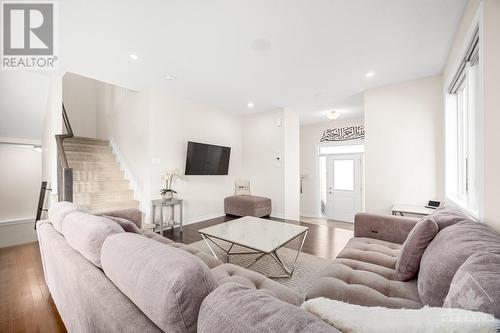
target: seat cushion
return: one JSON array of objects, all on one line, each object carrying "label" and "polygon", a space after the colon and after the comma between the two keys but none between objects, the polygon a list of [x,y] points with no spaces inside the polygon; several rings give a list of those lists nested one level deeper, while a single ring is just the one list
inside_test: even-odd
[{"label": "seat cushion", "polygon": [[223,264],[215,268],[211,269],[212,273],[219,286],[220,285],[233,282],[251,288],[258,290],[275,297],[290,304],[299,306],[303,302],[304,297],[287,287],[277,282],[270,279],[259,273],[231,264]]},{"label": "seat cushion", "polygon": [[298,333],[339,333],[339,331],[315,316],[298,307],[282,301],[261,291],[234,283],[225,283],[220,286],[204,299],[200,310],[198,324],[198,333],[268,333],[275,332]]},{"label": "seat cushion", "polygon": [[196,332],[196,327],[199,310],[203,299],[216,288],[216,283],[209,270],[199,259],[184,251],[133,233],[121,233],[107,238],[103,246],[101,256],[103,269],[107,277],[145,314],[161,329],[166,332],[179,333]]},{"label": "seat cushion", "polygon": [[500,287],[499,283],[500,271],[500,255],[487,253],[475,253],[466,260],[460,267],[454,277],[444,303],[443,307],[452,308],[459,308],[469,310],[482,312],[494,315],[496,318],[500,318]]},{"label": "seat cushion", "polygon": [[418,293],[416,280],[403,282],[396,279],[394,269],[370,263],[352,259],[338,258],[333,261],[326,269],[319,273],[319,276],[306,296],[307,300],[319,297],[324,297],[354,304],[369,306],[382,306],[392,308],[418,308],[422,307]]},{"label": "seat cushion", "polygon": [[336,258],[345,258],[370,263],[389,268],[395,269],[396,264],[402,245],[381,240],[369,238],[357,237],[353,237]]},{"label": "seat cushion", "polygon": [[62,224],[62,232],[68,244],[95,265],[101,268],[101,249],[106,238],[117,233],[125,233],[122,227],[115,222],[102,216],[97,216],[83,212],[75,211],[66,215]]},{"label": "seat cushion", "polygon": [[425,250],[437,233],[439,229],[437,224],[433,219],[424,218],[416,224],[414,228],[410,232],[401,250],[396,266],[396,277],[401,281],[407,281],[414,277],[418,272],[421,258]]},{"label": "seat cushion", "polygon": [[500,254],[500,235],[487,225],[471,220],[467,220],[447,227],[440,231],[435,237],[424,252],[420,264],[420,270],[418,276],[418,289],[423,304],[433,306],[443,306],[445,298],[448,293],[452,280],[460,266],[474,253],[483,252],[495,254]]}]

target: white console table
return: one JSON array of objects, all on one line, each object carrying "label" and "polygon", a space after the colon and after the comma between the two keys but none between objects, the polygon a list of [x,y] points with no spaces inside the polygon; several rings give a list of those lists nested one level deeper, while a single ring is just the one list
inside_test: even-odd
[{"label": "white console table", "polygon": [[[169,228],[173,231],[174,227],[179,226],[182,233],[183,229],[183,199],[173,199],[169,200],[165,199],[158,199],[156,200],[152,200],[152,222],[155,226],[155,232],[159,232],[161,234],[164,230]],[[170,220],[165,223],[164,218],[164,208],[170,207],[171,214],[170,216]],[[158,207],[160,210],[160,218],[158,222],[156,222],[156,210]],[[176,206],[178,206],[179,215],[178,219],[176,219]]]},{"label": "white console table", "polygon": [[395,204],[392,208],[392,215],[395,215],[404,216],[408,214],[420,216],[425,216],[429,215],[435,211],[435,209],[425,207],[425,206],[414,205],[400,204]]}]

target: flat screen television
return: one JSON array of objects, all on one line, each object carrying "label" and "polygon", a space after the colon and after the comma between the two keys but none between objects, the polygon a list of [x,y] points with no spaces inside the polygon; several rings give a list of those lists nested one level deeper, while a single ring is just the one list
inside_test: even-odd
[{"label": "flat screen television", "polygon": [[207,144],[194,142],[188,142],[185,175],[227,175],[229,164],[231,147],[227,147]]}]

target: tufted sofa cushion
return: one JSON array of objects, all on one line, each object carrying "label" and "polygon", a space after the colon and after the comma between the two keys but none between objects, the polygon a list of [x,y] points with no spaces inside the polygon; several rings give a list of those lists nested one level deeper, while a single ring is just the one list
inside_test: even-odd
[{"label": "tufted sofa cushion", "polygon": [[319,297],[324,297],[349,303],[368,306],[381,306],[391,308],[422,308],[418,293],[416,280],[403,282],[396,279],[394,269],[384,267],[369,263],[348,259],[337,259],[320,273],[320,277],[315,282],[312,288],[306,296],[307,300]]},{"label": "tufted sofa cushion", "polygon": [[211,269],[212,274],[219,285],[233,282],[243,286],[258,290],[275,297],[290,304],[299,306],[303,302],[304,298],[299,294],[279,283],[270,279],[259,273],[245,269],[241,267],[231,264],[223,264],[215,268]]},{"label": "tufted sofa cushion", "polygon": [[349,241],[346,247],[332,263],[320,273],[306,297],[308,299],[320,297],[325,297],[354,304],[373,306],[383,306],[391,308],[418,308],[422,307],[418,293],[416,280],[407,281],[405,282],[397,280],[395,273],[395,267],[401,246],[402,245],[375,239],[355,237]]},{"label": "tufted sofa cushion", "polygon": [[361,237],[353,237],[348,243],[344,249],[339,254],[336,258],[343,258],[356,260],[374,264],[393,269],[395,268],[399,253],[402,245],[381,240]]}]

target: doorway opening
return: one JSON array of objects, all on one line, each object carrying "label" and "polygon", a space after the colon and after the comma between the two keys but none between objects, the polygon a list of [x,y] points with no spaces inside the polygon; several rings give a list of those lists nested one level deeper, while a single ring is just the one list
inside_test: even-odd
[{"label": "doorway opening", "polygon": [[322,218],[353,223],[355,214],[364,210],[364,145],[351,145],[331,146],[320,146],[318,150],[319,170],[319,214]]}]

